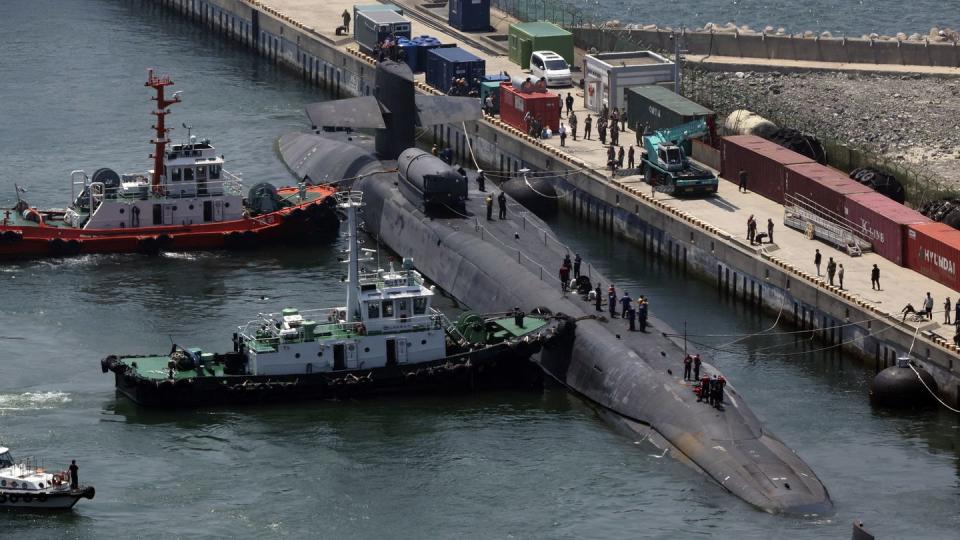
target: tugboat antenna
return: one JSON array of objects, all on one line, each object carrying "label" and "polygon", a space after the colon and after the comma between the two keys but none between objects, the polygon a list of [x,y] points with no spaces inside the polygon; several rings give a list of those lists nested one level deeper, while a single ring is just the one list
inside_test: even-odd
[{"label": "tugboat antenna", "polygon": [[170,142],[166,135],[172,129],[165,126],[165,118],[169,111],[169,106],[180,102],[179,92],[175,93],[170,100],[164,97],[164,87],[174,85],[168,75],[156,76],[153,69],[148,69],[148,76],[145,86],[153,88],[156,92],[156,96],[151,99],[156,102],[156,109],[151,113],[158,118],[154,126],[155,132],[155,138],[150,142],[156,146],[151,156],[154,161],[154,167],[151,184],[153,192],[158,193],[162,192],[161,181],[165,172],[163,166],[166,145]]}]

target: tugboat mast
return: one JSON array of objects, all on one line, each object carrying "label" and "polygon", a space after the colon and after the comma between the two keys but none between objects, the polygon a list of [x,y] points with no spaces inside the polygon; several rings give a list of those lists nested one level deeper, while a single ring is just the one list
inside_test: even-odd
[{"label": "tugboat mast", "polygon": [[340,208],[346,211],[348,224],[347,232],[348,238],[348,280],[346,310],[346,322],[350,323],[358,321],[357,313],[359,309],[359,252],[357,210],[362,204],[363,193],[358,191],[337,192],[336,197]]},{"label": "tugboat mast", "polygon": [[169,141],[167,134],[172,128],[165,127],[165,116],[169,113],[168,106],[181,102],[176,92],[171,99],[166,99],[164,95],[164,88],[174,84],[167,75],[155,76],[153,69],[148,69],[148,78],[144,86],[154,88],[157,95],[151,99],[157,103],[156,109],[151,113],[157,117],[157,122],[153,127],[156,131],[155,138],[150,141],[155,147],[154,153],[150,156],[154,161],[154,166],[151,184],[153,192],[158,193],[162,191],[161,185],[164,172],[164,163],[165,148]]}]

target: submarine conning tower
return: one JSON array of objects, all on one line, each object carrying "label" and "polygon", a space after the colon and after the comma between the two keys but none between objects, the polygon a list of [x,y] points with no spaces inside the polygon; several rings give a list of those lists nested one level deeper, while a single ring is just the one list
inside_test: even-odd
[{"label": "submarine conning tower", "polygon": [[396,160],[405,149],[415,146],[415,129],[417,120],[415,102],[415,92],[413,75],[406,63],[382,62],[377,65],[375,80],[375,88],[374,93],[381,105],[385,129],[376,130],[376,151],[381,160]]}]

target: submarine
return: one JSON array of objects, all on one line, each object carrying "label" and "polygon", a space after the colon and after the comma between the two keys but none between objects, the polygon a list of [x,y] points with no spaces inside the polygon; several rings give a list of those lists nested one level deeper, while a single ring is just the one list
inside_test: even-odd
[{"label": "submarine", "polygon": [[[515,307],[563,316],[570,329],[535,358],[546,375],[591,404],[606,419],[638,440],[646,439],[708,477],[724,489],[764,512],[818,516],[834,512],[829,492],[811,468],[756,417],[732,383],[725,387],[724,406],[717,408],[698,402],[692,386],[681,378],[684,347],[668,324],[650,316],[648,332],[630,331],[621,318],[605,319],[583,295],[562,291],[557,270],[568,251],[544,222],[508,197],[507,220],[486,220],[485,194],[470,188],[456,206],[447,203],[464,195],[448,163],[415,147],[415,128],[481,118],[478,99],[416,95],[412,75],[406,65],[383,61],[377,66],[373,95],[308,105],[305,109],[313,129],[281,136],[279,146],[283,160],[297,177],[326,181],[342,179],[364,193],[367,208],[364,219],[366,231],[393,251],[413,257],[422,273],[471,310],[501,311]],[[448,200],[440,205],[430,205],[416,186],[447,191]],[[582,289],[611,281],[591,269],[590,283],[578,283]],[[715,367],[704,361],[701,373],[721,375]],[[375,136],[365,135],[356,129],[375,129]]]}]

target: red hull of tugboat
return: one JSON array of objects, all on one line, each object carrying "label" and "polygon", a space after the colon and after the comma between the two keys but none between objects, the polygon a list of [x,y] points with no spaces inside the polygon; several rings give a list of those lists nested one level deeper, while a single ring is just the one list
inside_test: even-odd
[{"label": "red hull of tugboat", "polygon": [[[237,220],[181,225],[165,225],[127,229],[80,229],[69,227],[47,225],[27,226],[0,225],[0,259],[58,256],[98,253],[157,253],[161,251],[176,251],[226,249],[248,249],[265,243],[302,239],[318,233],[335,234],[339,226],[332,198],[335,188],[328,186],[311,186],[307,190],[316,198],[269,213]],[[279,195],[296,194],[297,188],[278,188]]]}]

